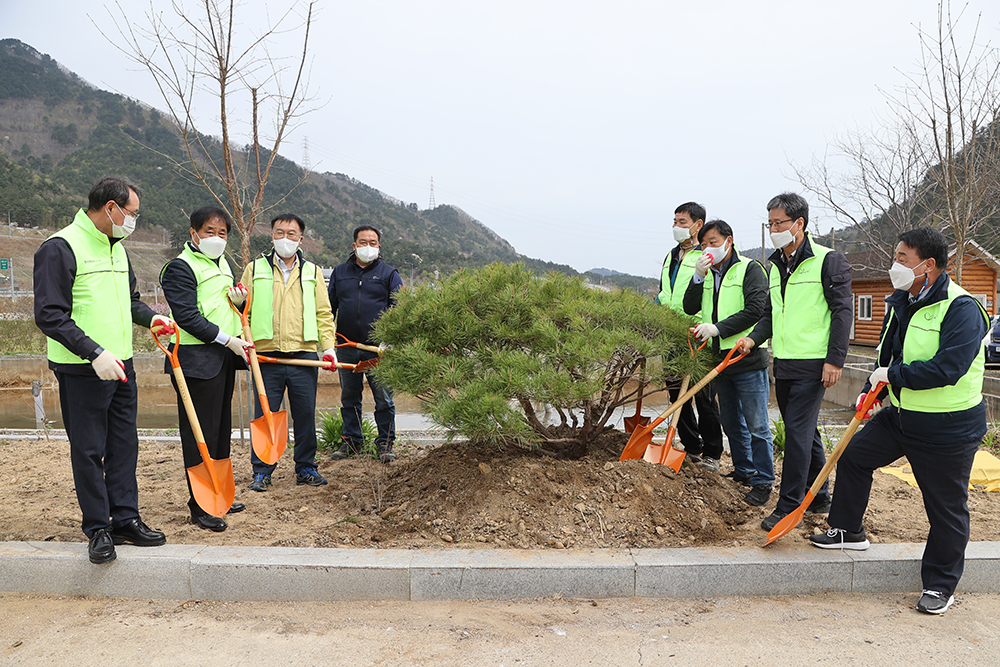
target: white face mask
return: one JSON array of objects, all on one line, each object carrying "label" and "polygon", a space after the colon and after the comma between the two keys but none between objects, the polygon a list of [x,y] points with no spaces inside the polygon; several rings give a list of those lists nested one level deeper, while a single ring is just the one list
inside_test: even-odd
[{"label": "white face mask", "polygon": [[281,238],[279,239],[272,239],[272,243],[278,256],[284,259],[291,258],[296,252],[299,245],[299,241],[294,241],[287,238]]},{"label": "white face mask", "polygon": [[[889,271],[889,277],[894,289],[903,290],[909,290],[916,279],[916,275],[914,270],[895,261]],[[918,267],[925,262],[921,262]]]},{"label": "white face mask", "polygon": [[124,238],[130,235],[135,230],[136,224],[136,217],[126,214],[116,202],[115,204],[124,217],[123,224],[119,226],[115,224],[108,213],[109,220],[112,222],[112,234],[113,238]]},{"label": "white face mask", "polygon": [[776,249],[782,249],[795,241],[795,235],[789,230],[778,232],[774,232],[770,233],[770,238],[773,245]]},{"label": "white face mask", "polygon": [[727,245],[725,241],[721,247],[707,247],[703,249],[703,253],[711,257],[713,266],[718,266],[725,258],[728,252]]},{"label": "white face mask", "polygon": [[202,238],[195,234],[192,239],[199,251],[211,259],[217,259],[223,255],[227,245],[227,240],[219,236],[211,236]]},{"label": "white face mask", "polygon": [[672,229],[673,236],[676,242],[683,243],[688,240],[691,236],[691,229],[677,226],[674,226]]},{"label": "white face mask", "polygon": [[379,247],[375,246],[361,246],[355,248],[355,254],[358,260],[365,264],[367,264],[375,260],[379,255]]}]

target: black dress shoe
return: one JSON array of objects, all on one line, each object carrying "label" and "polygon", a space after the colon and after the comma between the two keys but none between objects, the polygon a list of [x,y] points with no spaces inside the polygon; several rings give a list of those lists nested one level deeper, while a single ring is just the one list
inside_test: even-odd
[{"label": "black dress shoe", "polygon": [[166,543],[165,533],[151,529],[146,525],[139,518],[135,518],[118,527],[113,527],[111,531],[111,537],[115,546],[126,543],[141,547],[154,546],[159,546]]},{"label": "black dress shoe", "polygon": [[245,510],[246,508],[245,504],[237,502],[234,502],[230,508],[227,512],[227,514],[232,514],[241,512]]},{"label": "black dress shoe", "polygon": [[113,541],[107,529],[99,529],[90,539],[88,549],[89,561],[95,564],[100,564],[112,561],[116,558],[116,554]]},{"label": "black dress shoe", "polygon": [[228,526],[224,520],[211,515],[201,515],[196,517],[192,517],[192,522],[203,529],[210,530],[214,532],[221,532],[226,530]]}]

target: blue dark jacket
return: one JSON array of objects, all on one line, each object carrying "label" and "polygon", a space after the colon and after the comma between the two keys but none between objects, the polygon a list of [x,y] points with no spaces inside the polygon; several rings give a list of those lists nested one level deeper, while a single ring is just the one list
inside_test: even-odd
[{"label": "blue dark jacket", "polygon": [[[908,291],[897,290],[886,298],[887,307],[882,329],[885,341],[880,350],[878,365],[887,367],[890,386],[898,397],[900,388],[920,390],[953,385],[968,371],[976,355],[983,354],[982,340],[986,333],[986,323],[979,305],[970,297],[957,298],[949,308],[941,324],[939,351],[930,360],[904,365],[902,352],[907,324],[920,308],[946,299],[950,277],[943,273],[922,300],[910,304]],[[894,411],[901,430],[908,435],[931,443],[940,442],[968,443],[982,438],[986,431],[986,415],[984,402],[970,409],[946,414],[899,410],[893,406],[885,408]],[[870,391],[871,386],[866,381],[864,392]]]},{"label": "blue dark jacket", "polygon": [[353,252],[346,262],[334,268],[329,283],[328,289],[332,312],[336,318],[337,332],[356,343],[375,344],[371,338],[373,322],[392,305],[391,300],[394,292],[402,287],[403,283],[396,269],[378,258],[363,269],[357,263]]}]

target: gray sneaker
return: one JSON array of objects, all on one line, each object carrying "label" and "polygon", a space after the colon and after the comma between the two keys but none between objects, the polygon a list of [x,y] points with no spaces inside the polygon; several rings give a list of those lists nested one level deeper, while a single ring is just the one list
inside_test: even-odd
[{"label": "gray sneaker", "polygon": [[705,456],[701,462],[701,466],[711,472],[718,473],[720,468],[720,460]]},{"label": "gray sneaker", "polygon": [[954,595],[949,596],[936,591],[927,590],[923,590],[921,597],[917,605],[917,609],[922,612],[932,614],[944,614],[954,602]]}]

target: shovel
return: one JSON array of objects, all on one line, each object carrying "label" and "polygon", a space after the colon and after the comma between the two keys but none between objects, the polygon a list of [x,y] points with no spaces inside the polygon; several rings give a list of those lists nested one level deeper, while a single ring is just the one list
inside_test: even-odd
[{"label": "shovel", "polygon": [[345,341],[334,346],[337,347],[353,347],[362,350],[377,353],[379,357],[383,356],[385,349],[382,345],[375,346],[357,343],[349,340],[347,337],[340,333],[336,333],[337,337],[342,339]]},{"label": "shovel", "polygon": [[[257,354],[258,362],[324,368],[328,368],[331,364],[325,361],[304,359],[286,358],[277,358]],[[380,360],[376,358],[363,361],[357,364],[345,363],[336,362],[335,367],[341,369],[352,370],[353,373],[360,373],[365,372],[376,366]]]},{"label": "shovel", "polygon": [[886,384],[880,383],[869,391],[841,439],[837,447],[831,454],[826,463],[807,492],[803,501],[800,506],[781,519],[768,533],[767,540],[763,546],[767,546],[792,530],[800,523],[806,510],[827,479],[862,421],[870,410],[878,395]]},{"label": "shovel", "polygon": [[[683,450],[677,450],[672,445],[676,429],[676,419],[672,415],[665,441],[662,445],[652,442],[647,447],[642,458],[650,463],[666,465],[678,473],[686,454]],[[686,375],[683,379],[679,394],[683,394],[687,391],[690,380],[690,375]]]},{"label": "shovel", "polygon": [[745,356],[746,352],[734,357],[733,356],[737,348],[733,347],[719,365],[710,371],[693,387],[683,394],[669,407],[647,426],[636,429],[631,436],[620,457],[620,461],[640,458],[648,445],[652,442],[653,430],[667,418],[677,412],[684,404],[728,366],[737,362]]},{"label": "shovel", "polygon": [[231,459],[214,460],[210,456],[200,425],[178,358],[180,334],[179,329],[174,331],[176,338],[172,352],[167,350],[157,337],[156,332],[151,329],[153,337],[159,347],[169,358],[177,386],[180,395],[202,458],[202,463],[187,468],[187,473],[194,499],[201,508],[209,514],[219,518],[224,517],[233,504],[235,496],[235,485]]},{"label": "shovel", "polygon": [[[286,448],[287,442],[287,414],[285,410],[271,413],[255,349],[251,347],[247,349],[250,364],[263,415],[251,421],[250,426],[251,441],[253,449],[259,459],[270,466],[277,463]],[[229,299],[231,307],[239,314],[243,329],[244,339],[249,342],[253,341],[248,317],[249,299],[244,304],[241,310]]]},{"label": "shovel", "polygon": [[646,363],[644,357],[639,365],[640,373],[640,382],[635,415],[624,418],[624,431],[630,434],[634,432],[635,428],[647,425],[650,421],[649,416],[641,416],[642,401],[644,389],[646,385],[645,381],[644,372]]}]

